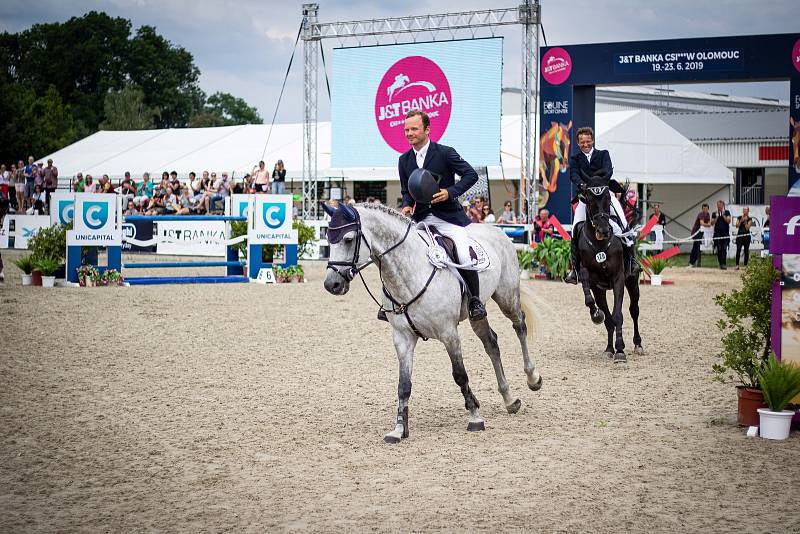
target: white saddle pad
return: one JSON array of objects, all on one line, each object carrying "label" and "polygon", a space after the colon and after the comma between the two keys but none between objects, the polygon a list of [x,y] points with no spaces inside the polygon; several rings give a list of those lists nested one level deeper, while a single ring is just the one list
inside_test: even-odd
[{"label": "white saddle pad", "polygon": [[438,268],[449,268],[471,270],[481,272],[491,268],[491,260],[486,250],[482,244],[470,237],[468,239],[469,244],[470,258],[466,261],[462,260],[461,264],[456,263],[448,255],[446,249],[437,242],[427,225],[423,223],[418,223],[418,229],[424,232],[423,237],[429,243],[428,256],[429,262],[434,266]]}]

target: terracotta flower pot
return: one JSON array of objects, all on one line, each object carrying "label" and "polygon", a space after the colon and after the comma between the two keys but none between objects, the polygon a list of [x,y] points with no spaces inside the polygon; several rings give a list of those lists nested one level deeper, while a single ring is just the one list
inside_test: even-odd
[{"label": "terracotta flower pot", "polygon": [[31,285],[36,286],[41,286],[42,284],[42,276],[41,272],[37,269],[36,269],[32,271],[31,276]]},{"label": "terracotta flower pot", "polygon": [[740,426],[759,426],[760,422],[760,418],[757,409],[766,407],[764,400],[762,391],[758,389],[749,388],[742,386],[737,386],[738,406],[738,414],[737,421]]}]

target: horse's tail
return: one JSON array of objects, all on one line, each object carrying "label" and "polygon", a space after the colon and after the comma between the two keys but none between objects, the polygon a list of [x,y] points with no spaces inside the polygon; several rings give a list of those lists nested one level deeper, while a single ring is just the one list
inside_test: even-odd
[{"label": "horse's tail", "polygon": [[522,309],[525,314],[525,319],[529,339],[534,339],[541,340],[543,332],[542,329],[542,321],[539,309],[545,309],[546,303],[527,286],[520,286],[520,304]]}]

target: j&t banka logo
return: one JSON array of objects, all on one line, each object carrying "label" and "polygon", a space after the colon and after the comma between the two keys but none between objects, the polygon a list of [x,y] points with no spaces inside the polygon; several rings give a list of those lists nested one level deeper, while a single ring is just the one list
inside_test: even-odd
[{"label": "j&t banka logo", "polygon": [[280,228],[284,223],[286,219],[286,203],[273,203],[265,202],[262,207],[262,219],[267,228],[274,229]]},{"label": "j&t banka logo", "polygon": [[83,223],[89,228],[93,230],[98,230],[107,224],[109,215],[108,203],[104,202],[83,202]]},{"label": "j&t banka logo", "polygon": [[58,204],[59,223],[65,225],[73,221],[74,215],[74,200],[60,200]]}]

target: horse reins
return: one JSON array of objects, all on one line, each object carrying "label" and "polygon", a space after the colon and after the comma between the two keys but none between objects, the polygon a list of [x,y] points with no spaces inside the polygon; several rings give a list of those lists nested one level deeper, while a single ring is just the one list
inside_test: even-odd
[{"label": "horse reins", "polygon": [[[375,303],[379,306],[379,310],[396,314],[404,314],[413,332],[425,341],[429,340],[416,327],[408,312],[409,306],[418,300],[427,290],[437,271],[436,267],[433,267],[431,273],[422,289],[410,300],[405,303],[398,302],[388,291],[383,281],[381,265],[382,258],[405,242],[413,225],[409,223],[403,237],[388,249],[372,258],[373,250],[362,230],[359,213],[354,210],[356,214],[356,221],[333,228],[338,230],[354,225],[356,232],[356,242],[354,252],[351,261],[328,261],[326,268],[332,269],[340,276],[349,283],[358,274],[367,292]],[[377,263],[383,292],[393,305],[391,310],[386,308],[375,298],[362,275],[362,271],[372,263]],[[360,251],[360,246],[362,239],[370,253],[370,260],[360,265],[357,264]],[[350,267],[343,272],[335,267],[338,266]]]}]

